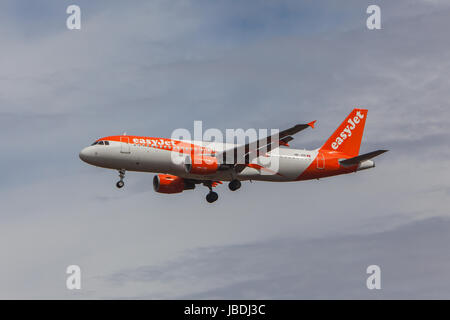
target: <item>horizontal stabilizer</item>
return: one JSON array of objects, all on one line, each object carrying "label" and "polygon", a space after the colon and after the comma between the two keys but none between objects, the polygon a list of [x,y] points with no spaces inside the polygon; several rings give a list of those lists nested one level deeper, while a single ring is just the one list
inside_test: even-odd
[{"label": "horizontal stabilizer", "polygon": [[375,151],[364,154],[354,157],[348,159],[342,160],[339,161],[340,164],[346,166],[356,165],[365,160],[367,160],[375,157],[379,155],[388,151],[389,150],[379,150]]}]

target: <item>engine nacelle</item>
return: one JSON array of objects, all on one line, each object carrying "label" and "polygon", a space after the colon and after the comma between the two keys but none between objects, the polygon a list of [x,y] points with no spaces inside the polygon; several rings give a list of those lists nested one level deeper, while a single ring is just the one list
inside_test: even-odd
[{"label": "engine nacelle", "polygon": [[205,175],[212,174],[216,173],[219,168],[218,161],[216,157],[208,156],[200,156],[197,158],[192,159],[188,156],[185,163],[185,169],[187,173],[194,174]]},{"label": "engine nacelle", "polygon": [[171,194],[176,193],[180,193],[184,190],[190,189],[194,189],[195,185],[191,183],[187,183],[183,178],[177,176],[166,174],[159,174],[154,177],[153,182],[153,186],[155,191],[161,193]]}]

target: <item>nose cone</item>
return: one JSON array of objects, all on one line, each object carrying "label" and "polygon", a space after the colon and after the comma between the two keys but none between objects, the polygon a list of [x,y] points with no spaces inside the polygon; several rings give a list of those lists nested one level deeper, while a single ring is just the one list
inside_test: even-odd
[{"label": "nose cone", "polygon": [[87,148],[82,149],[79,154],[80,159],[85,162],[90,163],[92,161],[93,153],[92,149],[89,147],[85,147]]}]

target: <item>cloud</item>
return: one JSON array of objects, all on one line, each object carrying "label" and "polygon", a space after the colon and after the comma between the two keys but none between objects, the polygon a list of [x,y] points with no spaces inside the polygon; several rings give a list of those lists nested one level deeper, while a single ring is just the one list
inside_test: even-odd
[{"label": "cloud", "polygon": [[[304,3],[293,1],[270,2],[172,1],[101,2],[78,1],[82,9],[82,30],[78,32],[65,29],[65,3],[48,1],[37,7],[28,7],[21,1],[4,1],[0,6],[2,45],[0,64],[0,131],[2,135],[2,158],[0,248],[8,262],[0,265],[0,296],[5,298],[154,297],[230,296],[233,290],[249,296],[270,298],[272,290],[282,296],[307,295],[295,285],[283,292],[281,285],[302,283],[301,288],[310,288],[301,273],[288,272],[286,277],[271,275],[272,270],[292,270],[282,261],[297,244],[310,255],[317,251],[317,261],[325,265],[328,257],[320,252],[333,249],[332,241],[361,250],[368,248],[351,241],[376,239],[379,250],[391,248],[389,243],[378,239],[378,233],[393,229],[410,234],[401,227],[419,219],[432,222],[414,225],[421,230],[431,230],[433,217],[448,217],[449,165],[448,161],[449,111],[449,46],[447,38],[449,6],[443,1],[411,1],[381,2],[383,30],[369,32],[365,27],[367,1]],[[212,206],[205,203],[206,188],[171,196],[153,193],[150,174],[126,173],[126,189],[115,190],[116,172],[87,166],[78,159],[79,150],[99,137],[123,133],[168,137],[175,128],[192,128],[194,120],[204,120],[204,128],[282,128],[317,118],[317,128],[295,136],[292,147],[316,148],[322,144],[355,105],[369,108],[369,112],[361,153],[387,147],[390,152],[376,159],[377,168],[356,174],[295,184],[245,183],[237,193],[228,192],[225,185],[218,188],[221,199]],[[65,269],[70,263],[82,266],[85,288],[78,294],[65,290]],[[212,270],[197,289],[179,279],[199,278],[195,270],[176,266],[189,251],[197,256],[187,259],[201,270]],[[339,265],[349,298],[358,292],[361,282],[342,268],[361,258],[349,256]],[[269,266],[251,274],[241,257],[254,247],[265,254],[254,259]],[[382,291],[388,296],[415,296],[424,284],[407,285],[397,282],[397,289]],[[315,279],[324,278],[320,291],[311,290],[311,297],[324,297],[328,277],[305,266]],[[226,260],[233,258],[239,271],[234,279],[220,268],[220,261],[233,268]],[[445,297],[445,291],[428,272],[424,281],[430,278],[430,286]],[[373,255],[389,265],[389,258],[376,251]],[[328,297],[340,296],[337,287],[331,287]],[[398,240],[398,250],[408,249],[408,243]],[[397,270],[405,264],[398,259],[391,259]],[[171,286],[157,280],[167,276]],[[211,258],[209,250],[218,254],[217,261]],[[225,280],[214,278],[215,269]],[[361,254],[368,261],[370,252]]]},{"label": "cloud", "polygon": [[[447,299],[450,293],[450,279],[447,271],[450,266],[450,257],[442,253],[442,247],[449,239],[450,223],[449,219],[431,218],[410,223],[388,231],[358,235],[349,235],[308,240],[296,238],[288,238],[248,244],[198,249],[180,258],[161,265],[136,268],[112,274],[104,279],[114,287],[147,287],[147,293],[133,298],[171,299],[330,299]],[[380,266],[382,290],[368,290],[366,286],[367,267],[374,264]]]}]

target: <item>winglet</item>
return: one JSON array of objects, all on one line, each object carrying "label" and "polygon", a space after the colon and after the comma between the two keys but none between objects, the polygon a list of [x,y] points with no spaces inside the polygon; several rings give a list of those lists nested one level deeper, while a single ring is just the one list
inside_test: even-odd
[{"label": "winglet", "polygon": [[310,126],[310,127],[314,129],[316,120],[313,121],[307,124]]}]

